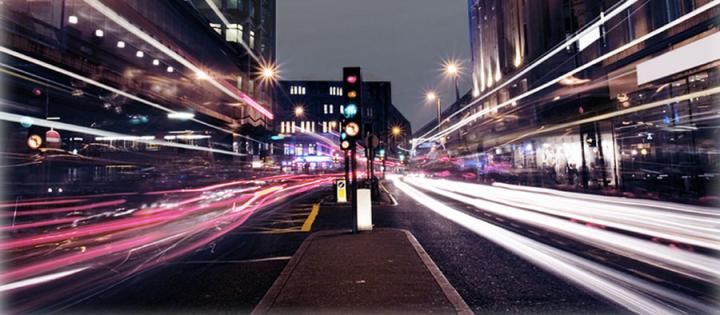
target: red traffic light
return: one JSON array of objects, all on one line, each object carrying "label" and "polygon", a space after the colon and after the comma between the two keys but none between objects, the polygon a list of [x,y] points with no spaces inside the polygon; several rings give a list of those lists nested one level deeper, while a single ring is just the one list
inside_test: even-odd
[{"label": "red traffic light", "polygon": [[358,80],[358,77],[354,75],[352,75],[347,77],[347,82],[351,84],[355,84]]},{"label": "red traffic light", "polygon": [[345,150],[349,149],[350,145],[349,141],[346,140],[341,142],[341,147],[344,151]]}]

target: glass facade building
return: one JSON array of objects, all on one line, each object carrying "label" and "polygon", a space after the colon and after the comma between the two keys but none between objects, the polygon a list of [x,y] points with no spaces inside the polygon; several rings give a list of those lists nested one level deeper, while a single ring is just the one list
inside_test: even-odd
[{"label": "glass facade building", "polygon": [[[467,100],[445,114],[442,126],[430,125],[417,138],[433,140],[418,151],[418,164],[433,172],[452,169],[448,176],[465,176],[488,182],[499,181],[579,191],[707,204],[717,202],[720,128],[718,87],[720,83],[718,53],[704,54],[702,47],[718,47],[718,10],[706,1],[575,1],[469,0],[473,90],[468,93]],[[434,158],[447,153],[445,163]],[[447,151],[435,150],[442,145]]]}]

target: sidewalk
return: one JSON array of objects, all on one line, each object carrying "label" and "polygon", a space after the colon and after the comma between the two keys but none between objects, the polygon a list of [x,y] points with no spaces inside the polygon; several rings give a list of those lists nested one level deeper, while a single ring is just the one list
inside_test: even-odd
[{"label": "sidewalk", "polygon": [[341,313],[345,314],[390,313],[472,314],[469,308],[412,235],[405,230],[389,229],[377,229],[371,232],[352,234],[347,231],[328,231],[315,233],[306,239],[270,289],[254,310],[252,314],[294,314]]}]

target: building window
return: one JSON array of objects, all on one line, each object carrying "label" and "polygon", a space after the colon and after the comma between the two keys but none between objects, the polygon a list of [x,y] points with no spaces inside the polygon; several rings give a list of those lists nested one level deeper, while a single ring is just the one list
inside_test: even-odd
[{"label": "building window", "polygon": [[326,114],[328,114],[328,104],[324,104],[324,109],[323,113]]},{"label": "building window", "polygon": [[316,144],[308,144],[308,155],[315,155],[317,154],[316,149]]},{"label": "building window", "polygon": [[210,23],[210,27],[214,29],[218,34],[222,34],[222,28],[221,24],[217,23]]},{"label": "building window", "polygon": [[228,24],[226,31],[226,41],[231,42],[235,42],[237,43],[241,41],[243,36],[242,31],[243,33],[243,26],[240,24]]},{"label": "building window", "polygon": [[323,121],[322,124],[323,133],[327,133],[328,131],[328,123],[325,121]]},{"label": "building window", "polygon": [[334,105],[332,104],[330,104],[329,107],[329,114],[333,114],[333,109]]},{"label": "building window", "polygon": [[249,34],[249,47],[252,49],[254,49],[255,45],[255,33],[254,31],[250,31]]},{"label": "building window", "polygon": [[344,113],[344,105],[340,105],[340,109],[339,110],[341,115],[345,114]]},{"label": "building window", "polygon": [[243,88],[243,78],[242,76],[238,76],[237,79],[237,88],[240,90],[244,89]]},{"label": "building window", "polygon": [[304,155],[303,149],[303,145],[301,144],[296,144],[295,147],[295,155]]},{"label": "building window", "polygon": [[291,86],[290,89],[290,94],[293,95],[305,95],[305,87],[299,86]]}]

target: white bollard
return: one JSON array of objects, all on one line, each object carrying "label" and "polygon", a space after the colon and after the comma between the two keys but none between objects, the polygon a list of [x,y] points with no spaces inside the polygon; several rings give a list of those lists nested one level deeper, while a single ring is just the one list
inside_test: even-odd
[{"label": "white bollard", "polygon": [[373,227],[372,222],[372,210],[371,189],[358,189],[357,192],[358,201],[357,202],[357,219],[358,231],[371,231]]}]

